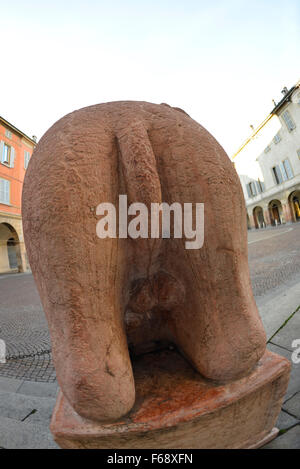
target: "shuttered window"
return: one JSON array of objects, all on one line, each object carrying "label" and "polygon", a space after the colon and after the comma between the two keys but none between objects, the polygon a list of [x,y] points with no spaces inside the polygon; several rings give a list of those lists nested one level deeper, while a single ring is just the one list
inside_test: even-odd
[{"label": "shuttered window", "polygon": [[279,133],[277,133],[274,138],[273,140],[275,144],[279,143],[281,141],[281,137],[280,137]]},{"label": "shuttered window", "polygon": [[246,187],[248,194],[249,197],[253,197],[257,195],[259,192],[258,188],[257,187],[257,182],[254,182],[254,181],[247,184]]},{"label": "shuttered window", "polygon": [[10,167],[14,167],[15,151],[14,147],[11,146],[6,144],[5,142],[1,141],[0,144],[0,162]]},{"label": "shuttered window", "polygon": [[0,203],[9,204],[10,202],[10,181],[0,178]]},{"label": "shuttered window", "polygon": [[283,182],[293,178],[294,176],[292,168],[290,163],[288,159],[285,159],[285,160],[279,163],[280,164],[272,168],[272,170],[275,180],[277,184],[281,184]]},{"label": "shuttered window", "polygon": [[29,162],[30,158],[30,154],[29,152],[25,150],[24,153],[24,168],[27,169]]},{"label": "shuttered window", "polygon": [[291,131],[296,128],[296,126],[289,112],[290,111],[285,111],[284,113],[283,111],[282,117],[289,131]]},{"label": "shuttered window", "polygon": [[272,170],[274,177],[275,181],[277,184],[281,184],[283,182],[283,178],[279,166],[276,166],[272,168]]}]

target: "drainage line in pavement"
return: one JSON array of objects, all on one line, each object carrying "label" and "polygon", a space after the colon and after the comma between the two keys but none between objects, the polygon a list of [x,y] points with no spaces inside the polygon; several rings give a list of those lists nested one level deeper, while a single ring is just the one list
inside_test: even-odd
[{"label": "drainage line in pavement", "polygon": [[297,308],[286,320],[278,329],[272,336],[268,339],[267,344],[271,342],[271,341],[277,334],[281,329],[283,329],[293,316],[299,311],[300,307],[300,304]]}]

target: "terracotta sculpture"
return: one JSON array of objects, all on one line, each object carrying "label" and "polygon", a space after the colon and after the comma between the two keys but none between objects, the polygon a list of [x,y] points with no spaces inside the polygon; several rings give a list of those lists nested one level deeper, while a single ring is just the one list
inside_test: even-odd
[{"label": "terracotta sculpture", "polygon": [[[196,378],[219,389],[238,382],[247,387],[247,377],[253,373],[266,348],[266,338],[253,296],[249,276],[244,201],[238,176],[223,149],[209,133],[180,109],[143,102],[114,102],[85,108],[67,115],[51,127],[38,144],[29,165],[23,189],[23,225],[28,256],[48,320],[52,341],[54,362],[61,393],[52,429],[60,445],[90,447],[110,445],[101,440],[104,428],[137,411],[139,401],[136,389],[135,360],[147,360],[158,352],[172,363],[169,353],[184,356],[184,364]],[[128,203],[140,202],[149,207],[151,203],[204,203],[205,223],[203,248],[187,250],[183,239],[161,239],[99,238],[96,232],[98,204],[108,202],[118,207],[119,194],[127,194]],[[287,380],[288,364],[279,360],[277,364],[285,377],[272,411],[276,418]],[[87,428],[92,422],[93,427],[84,436],[71,438],[66,428]],[[95,436],[92,443],[87,434]],[[72,419],[71,427],[65,422]]]}]

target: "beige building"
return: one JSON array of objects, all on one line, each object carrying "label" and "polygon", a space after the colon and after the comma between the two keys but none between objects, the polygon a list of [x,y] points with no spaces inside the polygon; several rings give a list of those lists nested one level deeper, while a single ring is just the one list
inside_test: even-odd
[{"label": "beige building", "polygon": [[279,103],[275,105],[271,112],[260,126],[256,129],[233,157],[234,163],[242,184],[247,210],[247,220],[249,228],[263,228],[269,225],[277,226],[281,224],[300,221],[300,81],[288,91],[285,87],[282,91],[283,96]]}]

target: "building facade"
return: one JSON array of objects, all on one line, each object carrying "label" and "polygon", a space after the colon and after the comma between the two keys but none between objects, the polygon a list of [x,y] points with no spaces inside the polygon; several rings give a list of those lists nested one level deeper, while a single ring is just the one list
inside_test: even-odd
[{"label": "building facade", "polygon": [[21,209],[21,200],[23,183],[27,166],[36,143],[34,138],[30,138],[0,116],[0,273],[11,272],[23,272],[30,269],[27,258],[25,249],[22,226]]},{"label": "building facade", "polygon": [[[274,107],[270,114],[261,125],[241,148],[233,158],[242,185],[246,203],[248,228],[262,228],[300,221],[300,81],[288,91],[285,87],[282,91],[284,97]],[[264,143],[264,149],[255,154],[254,150],[260,147]]]}]

